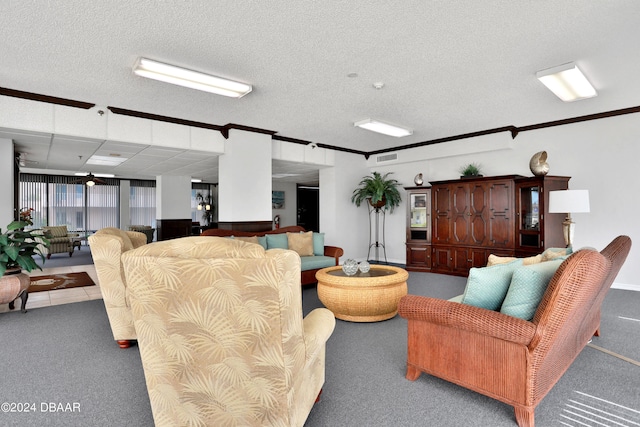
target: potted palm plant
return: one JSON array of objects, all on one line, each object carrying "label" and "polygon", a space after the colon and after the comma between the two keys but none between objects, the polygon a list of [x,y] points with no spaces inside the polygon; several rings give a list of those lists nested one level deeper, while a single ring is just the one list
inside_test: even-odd
[{"label": "potted palm plant", "polygon": [[0,276],[2,276],[8,271],[18,271],[25,270],[29,272],[36,268],[41,270],[41,268],[35,261],[33,255],[39,255],[44,263],[45,257],[41,250],[42,246],[48,246],[49,242],[43,234],[38,234],[33,230],[24,230],[24,227],[31,225],[26,221],[12,221],[6,228],[4,234],[0,228]]},{"label": "potted palm plant", "polygon": [[26,306],[30,276],[22,272],[23,269],[29,272],[35,268],[42,269],[33,258],[34,254],[40,255],[44,263],[45,258],[41,250],[42,246],[48,246],[49,242],[42,234],[37,234],[32,230],[25,231],[24,227],[31,225],[31,221],[14,221],[7,226],[7,230],[3,234],[0,228],[0,302],[4,303],[8,302],[10,310],[14,308],[14,301],[19,295],[22,300],[21,312],[26,312]]},{"label": "potted palm plant", "polygon": [[367,200],[373,208],[380,208],[389,209],[391,213],[401,202],[401,195],[397,188],[400,184],[396,179],[388,178],[392,171],[382,175],[378,172],[373,172],[372,175],[363,177],[358,186],[353,192],[351,201],[359,207],[363,201]]}]

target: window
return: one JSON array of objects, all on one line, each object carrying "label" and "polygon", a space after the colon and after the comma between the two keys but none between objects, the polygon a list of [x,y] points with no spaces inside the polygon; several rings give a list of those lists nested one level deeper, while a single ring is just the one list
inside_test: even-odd
[{"label": "window", "polygon": [[152,228],[156,228],[156,185],[155,181],[130,180],[130,223],[133,225],[151,225]]}]

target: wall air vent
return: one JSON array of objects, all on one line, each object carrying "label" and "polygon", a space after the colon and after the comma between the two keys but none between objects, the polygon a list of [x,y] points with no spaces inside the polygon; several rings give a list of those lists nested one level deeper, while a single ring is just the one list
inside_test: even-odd
[{"label": "wall air vent", "polygon": [[390,153],[392,154],[387,154],[381,155],[376,157],[376,163],[383,163],[393,161],[398,159],[398,157],[397,153]]}]

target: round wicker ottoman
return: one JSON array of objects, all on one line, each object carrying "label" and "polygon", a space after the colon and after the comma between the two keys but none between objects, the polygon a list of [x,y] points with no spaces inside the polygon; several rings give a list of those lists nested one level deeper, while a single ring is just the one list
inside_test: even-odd
[{"label": "round wicker ottoman", "polygon": [[408,273],[403,269],[397,267],[378,265],[371,265],[371,270],[367,273],[358,272],[355,276],[347,276],[342,270],[342,266],[335,266],[322,269],[316,273],[318,298],[338,319],[355,322],[375,322],[389,319],[397,315],[397,306],[401,297],[407,294],[407,283]]}]

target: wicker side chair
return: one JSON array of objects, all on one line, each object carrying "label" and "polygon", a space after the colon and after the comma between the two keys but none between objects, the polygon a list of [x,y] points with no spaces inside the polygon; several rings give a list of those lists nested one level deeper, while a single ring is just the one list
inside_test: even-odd
[{"label": "wicker side chair", "polygon": [[534,409],[563,375],[594,334],[599,333],[601,302],[630,251],[631,241],[627,236],[619,236],[600,253],[594,250],[579,250],[562,263],[551,280],[532,320],[528,321],[485,309],[454,302],[412,295],[404,296],[399,303],[399,314],[408,320],[407,380],[416,380],[422,372],[444,379],[513,406],[517,424],[521,427],[534,427]]}]

